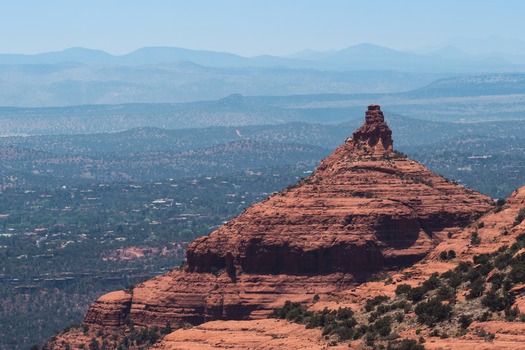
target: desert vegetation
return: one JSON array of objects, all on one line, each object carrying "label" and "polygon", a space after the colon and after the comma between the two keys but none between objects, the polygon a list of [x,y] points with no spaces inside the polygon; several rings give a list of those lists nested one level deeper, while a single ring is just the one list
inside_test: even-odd
[{"label": "desert vegetation", "polygon": [[[517,307],[513,307],[517,295],[512,288],[521,287],[525,277],[525,234],[520,234],[511,246],[504,246],[492,253],[477,255],[470,261],[462,261],[453,269],[441,274],[433,274],[419,286],[414,287],[402,283],[396,286],[394,299],[380,295],[367,300],[361,311],[355,313],[345,307],[337,310],[310,311],[299,303],[286,302],[283,307],[275,310],[270,317],[286,319],[292,322],[302,323],[311,328],[321,328],[324,336],[333,343],[358,341],[359,339],[375,349],[424,349],[425,337],[438,336],[442,338],[464,336],[473,321],[484,322],[491,320],[499,320],[509,322],[525,322],[525,317]],[[422,335],[417,339],[401,339],[400,333],[408,329],[416,329],[416,334]],[[473,335],[489,341],[494,338],[493,334],[478,332]],[[458,295],[465,295],[464,300],[458,299]]]}]

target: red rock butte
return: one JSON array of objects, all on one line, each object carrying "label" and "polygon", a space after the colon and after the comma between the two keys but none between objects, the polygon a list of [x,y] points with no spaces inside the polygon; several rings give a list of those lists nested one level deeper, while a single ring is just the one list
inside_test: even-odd
[{"label": "red rock butte", "polygon": [[449,236],[492,207],[493,201],[488,197],[453,183],[433,173],[420,164],[393,150],[392,134],[378,105],[370,105],[366,113],[366,122],[348,139],[323,161],[311,176],[261,202],[253,205],[237,217],[207,236],[197,239],[187,248],[187,266],[137,285],[131,294],[117,292],[102,297],[88,310],[84,323],[113,328],[124,326],[124,319],[130,319],[137,326],[163,326],[169,321],[172,325],[184,321],[196,324],[211,320],[224,319],[234,320],[264,318],[273,309],[282,305],[285,300],[311,302],[314,294],[329,294],[357,285],[378,271],[406,266],[418,262]]}]

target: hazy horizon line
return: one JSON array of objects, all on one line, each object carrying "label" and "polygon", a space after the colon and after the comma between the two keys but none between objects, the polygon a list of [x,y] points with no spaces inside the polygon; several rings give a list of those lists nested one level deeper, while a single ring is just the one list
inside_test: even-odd
[{"label": "hazy horizon line", "polygon": [[[314,53],[328,53],[341,51],[350,48],[365,45],[369,45],[388,49],[405,53],[415,53],[419,54],[427,52],[429,53],[435,51],[448,47],[453,47],[467,54],[474,54],[449,43],[455,40],[473,40],[477,41],[494,39],[506,42],[513,41],[525,44],[524,42],[516,38],[507,38],[495,35],[483,37],[452,37],[444,41],[437,43],[431,43],[425,46],[409,48],[400,48],[393,46],[388,46],[369,41],[362,41],[349,44],[339,48],[321,49],[306,47],[297,51],[278,54],[266,53],[262,53],[251,55],[242,54],[234,51],[225,49],[219,50],[208,48],[190,47],[166,44],[155,44],[140,46],[130,50],[122,51],[121,52],[103,48],[77,45],[62,48],[43,50],[45,51],[7,52],[0,52],[0,55],[13,55],[34,56],[51,53],[59,53],[75,49],[79,49],[103,52],[112,56],[125,56],[133,53],[139,50],[149,48],[165,48],[182,49],[192,51],[226,53],[246,58],[250,58],[264,56],[272,56],[285,58],[305,52],[310,51]],[[504,51],[491,51],[489,50],[483,53],[488,54],[497,52],[500,53],[508,53]]]}]

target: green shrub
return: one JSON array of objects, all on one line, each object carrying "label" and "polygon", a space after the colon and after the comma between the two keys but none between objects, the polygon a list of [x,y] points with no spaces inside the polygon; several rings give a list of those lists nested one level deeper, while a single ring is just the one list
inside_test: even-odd
[{"label": "green shrub", "polygon": [[371,327],[371,328],[381,336],[384,337],[390,334],[391,330],[392,319],[390,316],[386,316],[377,320]]},{"label": "green shrub", "polygon": [[489,262],[490,256],[489,254],[481,254],[473,257],[473,260],[474,264],[486,264]]},{"label": "green shrub", "polygon": [[456,288],[463,283],[463,276],[461,273],[454,271],[447,271],[445,279],[446,278],[449,286],[455,289]]},{"label": "green shrub", "polygon": [[417,302],[422,300],[426,292],[426,290],[424,287],[420,286],[411,289],[408,294],[408,298],[414,302]]},{"label": "green shrub", "polygon": [[508,253],[503,253],[505,254],[500,254],[494,259],[494,263],[495,267],[501,270],[505,268],[509,265],[512,258],[512,254]]},{"label": "green shrub", "polygon": [[506,320],[511,322],[515,320],[520,314],[520,312],[517,306],[513,308],[511,308],[510,306],[505,309],[505,318]]},{"label": "green shrub", "polygon": [[320,327],[324,327],[329,326],[334,323],[335,323],[336,315],[336,311],[330,310],[329,311],[326,307],[319,313],[320,312],[314,313],[319,315],[318,321]]},{"label": "green shrub", "polygon": [[377,296],[375,297],[367,300],[365,306],[365,310],[368,312],[372,311],[375,307],[376,306],[380,304],[389,299],[387,296]]},{"label": "green shrub", "polygon": [[350,319],[354,316],[354,312],[351,309],[347,308],[339,308],[337,312],[337,319],[340,320],[345,320]]},{"label": "green shrub", "polygon": [[514,253],[521,249],[525,247],[525,234],[521,234],[519,235],[518,235],[515,242],[510,248],[510,253]]},{"label": "green shrub", "polygon": [[510,307],[514,302],[514,298],[510,297],[507,293],[503,293],[503,295],[501,295],[492,290],[485,294],[481,301],[483,306],[488,307],[492,312],[500,311],[504,310]]},{"label": "green shrub", "polygon": [[412,305],[407,303],[404,307],[403,309],[405,314],[406,314],[412,311]]},{"label": "green shrub", "polygon": [[491,313],[487,311],[485,312],[480,316],[476,319],[480,322],[485,322],[489,320],[491,315]]},{"label": "green shrub", "polygon": [[525,233],[523,233],[521,234],[516,237],[516,241],[519,242],[523,242],[521,243],[525,242]]},{"label": "green shrub", "polygon": [[460,315],[459,319],[458,320],[459,323],[461,328],[464,329],[468,328],[468,327],[472,322],[472,317],[468,315]]},{"label": "green shrub", "polygon": [[168,320],[165,325],[161,330],[161,334],[164,335],[171,333],[173,330],[171,324],[172,323]]},{"label": "green shrub", "polygon": [[476,231],[471,234],[471,238],[470,243],[472,245],[479,245],[481,243],[481,239]]},{"label": "green shrub", "polygon": [[412,288],[410,285],[406,284],[401,284],[397,286],[395,292],[396,295],[408,295],[408,294]]},{"label": "green shrub", "polygon": [[391,306],[382,304],[381,304],[377,306],[376,311],[378,315],[380,315],[384,314],[392,309]]},{"label": "green shrub", "polygon": [[515,283],[519,283],[525,281],[525,263],[518,263],[520,264],[515,264],[513,265],[511,270],[508,275],[509,278]]},{"label": "green shrub", "polygon": [[497,273],[497,272],[493,274],[490,279],[490,283],[492,284],[492,288],[491,289],[495,291],[501,288],[503,283],[504,277],[505,276],[500,273]]},{"label": "green shrub", "polygon": [[310,312],[303,306],[299,303],[286,301],[282,308],[275,309],[269,317],[274,318],[286,319],[293,322],[305,324],[307,329],[316,328],[322,328],[322,333],[328,340],[333,334],[340,341],[352,339],[357,339],[362,336],[368,329],[367,327],[362,334],[363,328],[355,329],[357,322],[354,316],[354,312],[350,309],[346,308],[339,308],[338,311],[325,309],[319,312]]},{"label": "green shrub", "polygon": [[390,305],[392,310],[399,309],[404,309],[405,307],[408,303],[406,300],[403,300],[396,302]]},{"label": "green shrub", "polygon": [[425,282],[423,282],[422,286],[426,292],[431,291],[436,289],[441,285],[441,281],[439,280],[438,275],[437,273],[433,273]]},{"label": "green shrub", "polygon": [[99,341],[98,343],[97,339],[93,337],[91,340],[91,341],[89,345],[89,350],[99,350],[100,348]]},{"label": "green shrub", "polygon": [[465,261],[461,261],[455,269],[454,271],[458,272],[465,273],[469,271],[473,263]]},{"label": "green shrub", "polygon": [[479,270],[472,268],[465,274],[465,279],[471,282],[474,282],[478,280],[483,278]]},{"label": "green shrub", "polygon": [[369,327],[366,325],[360,325],[360,326],[356,328],[353,339],[355,340],[358,339],[368,332]]},{"label": "green shrub", "polygon": [[339,341],[344,341],[348,340],[353,339],[354,335],[355,335],[355,331],[353,328],[347,327],[339,327],[335,329],[334,334],[338,335]]},{"label": "green shrub", "polygon": [[301,305],[301,303],[297,302],[286,301],[283,307],[274,310],[269,316],[271,318],[286,319],[293,322],[302,323],[306,315],[308,314],[305,306]]},{"label": "green shrub", "polygon": [[436,294],[437,298],[438,298],[441,300],[450,300],[455,299],[455,293],[453,289],[445,285],[442,285],[438,290]]},{"label": "green shrub", "polygon": [[431,326],[438,322],[440,322],[449,319],[451,316],[452,307],[449,305],[445,305],[437,299],[430,299],[427,301],[425,301],[418,304],[415,309],[415,312],[418,317],[418,322]]},{"label": "green shrub", "polygon": [[471,282],[469,286],[470,290],[469,294],[467,294],[466,298],[469,299],[473,299],[477,298],[482,295],[485,289],[485,283],[482,279],[478,279],[473,282]]}]

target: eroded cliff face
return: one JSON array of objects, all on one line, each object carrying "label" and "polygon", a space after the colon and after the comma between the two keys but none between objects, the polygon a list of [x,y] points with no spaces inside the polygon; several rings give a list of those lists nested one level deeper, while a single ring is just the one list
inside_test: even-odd
[{"label": "eroded cliff face", "polygon": [[385,269],[395,269],[414,264],[494,205],[488,197],[452,183],[393,150],[392,134],[378,105],[370,105],[367,110],[365,124],[323,161],[312,175],[297,184],[247,209],[240,215],[208,236],[195,240],[187,249],[187,266],[137,285],[131,295],[115,294],[103,297],[90,308],[84,321],[88,326],[116,330],[124,325],[124,320],[130,320],[137,326],[163,326],[168,322],[175,325],[182,321],[197,324],[212,320],[237,320],[260,319],[287,300],[311,303],[314,295],[333,295],[360,284],[376,272]]}]

